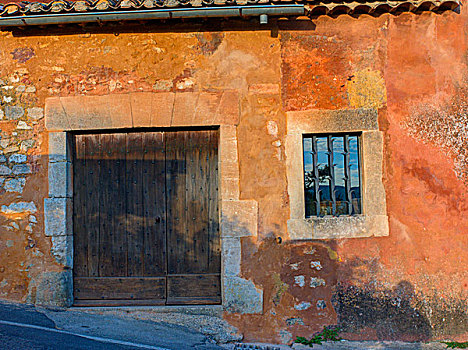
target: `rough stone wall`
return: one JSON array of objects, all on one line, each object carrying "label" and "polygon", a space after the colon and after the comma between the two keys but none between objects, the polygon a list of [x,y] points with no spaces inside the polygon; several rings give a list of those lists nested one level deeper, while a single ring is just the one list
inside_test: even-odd
[{"label": "rough stone wall", "polygon": [[24,63],[31,58],[32,50],[21,46],[8,52],[4,46],[1,53],[3,61],[0,84],[1,107],[0,134],[0,232],[0,273],[1,277],[0,288],[1,298],[25,301],[29,297],[35,298],[36,287],[43,272],[57,269],[50,254],[50,244],[43,238],[43,216],[42,199],[47,191],[47,159],[44,144],[47,140],[47,135],[44,131],[43,121],[43,109],[38,98],[37,87]]},{"label": "rough stone wall", "polygon": [[[7,32],[1,33],[0,54],[1,133],[0,176],[0,298],[40,303],[55,298],[56,288],[70,277],[69,272],[53,258],[50,238],[44,235],[43,198],[47,196],[48,133],[44,132],[43,111],[45,98],[55,96],[101,95],[139,91],[215,91],[227,89],[239,91],[241,115],[237,129],[241,200],[255,199],[258,203],[258,237],[242,237],[241,275],[263,290],[263,314],[250,315],[226,313],[225,318],[242,332],[247,340],[289,342],[296,336],[308,336],[326,325],[338,324],[347,338],[423,340],[445,337],[463,339],[468,333],[467,314],[467,188],[463,178],[456,175],[456,145],[468,139],[458,133],[445,143],[445,129],[439,129],[437,137],[428,137],[426,131],[434,121],[423,113],[428,105],[442,115],[451,109],[446,106],[458,103],[467,70],[465,59],[467,39],[464,29],[468,17],[464,9],[461,14],[452,13],[350,18],[346,15],[335,18],[320,17],[312,23],[286,24],[272,30],[249,28],[238,30],[201,28],[189,25],[150,32],[71,33],[15,36]],[[380,129],[385,132],[384,174],[390,230],[389,237],[289,242],[286,223],[289,217],[284,139],[286,134],[286,112],[312,109],[353,110],[357,108],[378,108]]]}]

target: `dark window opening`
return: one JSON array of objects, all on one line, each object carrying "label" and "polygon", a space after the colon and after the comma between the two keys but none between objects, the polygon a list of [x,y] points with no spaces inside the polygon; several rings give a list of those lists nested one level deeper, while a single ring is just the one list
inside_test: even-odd
[{"label": "dark window opening", "polygon": [[305,211],[305,217],[332,215],[333,216],[361,214],[361,190],[360,167],[360,142],[359,134],[318,134],[303,136]]}]

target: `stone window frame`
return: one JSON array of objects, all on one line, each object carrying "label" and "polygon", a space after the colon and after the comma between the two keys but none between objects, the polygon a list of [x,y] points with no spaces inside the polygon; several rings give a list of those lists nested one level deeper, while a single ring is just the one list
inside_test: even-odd
[{"label": "stone window frame", "polygon": [[219,196],[220,216],[222,309],[228,312],[250,314],[263,313],[263,290],[256,287],[252,281],[241,277],[241,237],[257,237],[258,221],[258,203],[253,199],[239,199],[239,163],[237,142],[237,126],[240,114],[239,92],[232,90],[225,90],[216,92],[185,92],[177,93],[167,92],[153,93],[141,92],[95,96],[76,96],[47,98],[45,105],[45,122],[49,137],[49,150],[48,179],[49,187],[48,198],[44,199],[45,236],[51,237],[51,255],[64,267],[61,278],[56,279],[64,282],[56,285],[55,299],[42,301],[43,304],[67,307],[73,305],[73,234],[72,209],[73,201],[72,166],[70,138],[71,132],[90,130],[96,131],[114,129],[162,128],[196,126],[219,126]]},{"label": "stone window frame", "polygon": [[[287,223],[290,240],[330,239],[381,236],[388,236],[389,232],[385,193],[383,182],[383,133],[379,131],[378,120],[378,111],[374,109],[357,109],[355,110],[312,110],[287,112],[287,132],[285,146],[287,169],[288,190],[290,209],[290,218]],[[358,215],[334,217],[330,216],[305,218],[305,209],[303,165],[303,135],[313,134],[351,133],[360,132],[362,206],[362,214]]]}]

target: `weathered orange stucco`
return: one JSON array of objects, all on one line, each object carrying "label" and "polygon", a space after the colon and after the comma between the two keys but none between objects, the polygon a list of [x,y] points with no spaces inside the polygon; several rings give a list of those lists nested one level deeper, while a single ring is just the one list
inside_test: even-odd
[{"label": "weathered orange stucco", "polygon": [[[225,314],[225,318],[250,340],[288,343],[297,336],[308,336],[328,325],[339,324],[345,338],[420,340],[447,338],[465,340],[468,335],[468,254],[468,183],[465,176],[468,164],[456,159],[459,152],[455,145],[468,147],[466,126],[454,131],[453,125],[428,136],[424,123],[440,123],[439,116],[459,110],[460,119],[468,110],[463,103],[468,71],[466,64],[468,12],[462,7],[462,12],[430,13],[332,18],[324,17],[308,21],[274,23],[267,29],[252,27],[246,22],[196,26],[189,23],[146,27],[121,27],[72,31],[58,29],[49,33],[40,29],[18,33],[2,32],[0,46],[0,77],[4,83],[0,90],[3,106],[44,107],[45,98],[55,96],[100,95],[142,91],[210,91],[237,90],[240,94],[241,114],[237,129],[240,172],[240,199],[255,199],[259,207],[258,238],[243,238],[241,274],[264,291],[263,315]],[[378,108],[380,129],[384,134],[384,176],[390,232],[388,237],[288,242],[287,223],[289,212],[284,141],[286,133],[286,112],[310,109]],[[63,269],[50,255],[50,238],[44,236],[43,198],[47,196],[47,135],[43,119],[24,119],[32,129],[17,129],[18,121],[4,118],[0,121],[1,137],[19,149],[23,140],[35,140],[34,146],[25,150],[31,170],[22,193],[1,191],[0,206],[16,201],[35,202],[37,222],[31,227],[29,216],[16,217],[0,214],[0,298],[34,303],[36,285],[42,273]],[[315,279],[316,287],[302,288],[293,279],[296,274]],[[311,304],[306,310],[297,306],[304,302]]]}]

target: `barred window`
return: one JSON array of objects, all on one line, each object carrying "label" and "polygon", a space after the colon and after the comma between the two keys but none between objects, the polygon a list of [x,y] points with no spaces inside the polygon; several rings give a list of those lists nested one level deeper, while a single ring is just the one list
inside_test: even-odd
[{"label": "barred window", "polygon": [[325,134],[303,135],[305,202],[305,217],[332,215],[333,216],[361,214],[361,190],[360,167],[360,135],[353,133],[345,134]]}]

